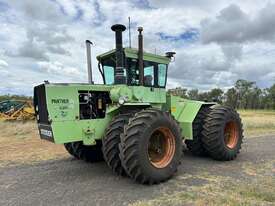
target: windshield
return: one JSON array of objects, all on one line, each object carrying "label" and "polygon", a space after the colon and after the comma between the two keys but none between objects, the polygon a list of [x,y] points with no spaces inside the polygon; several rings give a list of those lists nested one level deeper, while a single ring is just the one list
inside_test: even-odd
[{"label": "windshield", "polygon": [[[149,61],[144,61],[144,86],[151,87],[158,87],[163,88],[166,86],[167,76],[167,65]],[[124,72],[124,76],[126,77],[127,81],[127,85],[133,85],[131,86],[139,85],[139,77],[138,60],[133,58],[127,58],[125,67]],[[114,84],[115,68],[115,61],[112,57],[101,62],[101,63],[103,67],[103,74],[105,82],[104,83],[108,85],[110,85]]]}]

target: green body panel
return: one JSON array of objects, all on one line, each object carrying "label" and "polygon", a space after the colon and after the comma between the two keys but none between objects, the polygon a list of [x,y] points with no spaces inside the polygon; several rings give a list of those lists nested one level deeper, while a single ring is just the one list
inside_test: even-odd
[{"label": "green body panel", "polygon": [[[169,111],[179,123],[182,129],[182,136],[186,139],[193,139],[192,128],[192,123],[202,105],[205,104],[214,104],[189,100],[167,94],[164,88],[153,88],[138,86],[116,85],[109,86],[105,85],[75,84],[45,84],[47,108],[55,144],[78,141],[83,141],[85,145],[91,145],[96,144],[96,140],[100,140],[104,135],[105,130],[114,116],[118,114],[122,106],[134,109],[138,106],[149,107],[153,107],[165,111]],[[112,103],[107,106],[105,118],[99,119],[79,120],[79,106],[78,91],[90,91],[106,91],[110,93]],[[119,105],[118,100],[122,97],[126,100],[123,105]]]},{"label": "green body panel", "polygon": [[[95,144],[95,140],[100,140],[103,136],[106,128],[114,116],[118,113],[121,106],[117,103],[119,98],[122,97],[126,99],[124,106],[135,108],[137,106],[149,107],[150,106],[161,109],[162,105],[166,103],[166,93],[165,89],[157,88],[152,89],[148,87],[117,85],[113,86],[103,85],[77,84],[45,84],[46,94],[46,102],[53,135],[55,143],[63,143],[77,141],[82,141],[88,145]],[[104,119],[99,119],[79,120],[79,106],[78,91],[105,91],[110,92],[110,96],[113,103],[108,105],[106,111],[106,115]]]},{"label": "green body panel", "polygon": [[[79,105],[78,92],[79,90],[98,91],[109,91],[112,89],[110,86],[102,85],[95,85],[91,86],[90,84],[46,84],[46,94],[47,106],[53,134],[55,143],[63,143],[77,141],[84,141],[84,144],[95,144],[95,140],[101,138],[104,131],[110,120],[110,115],[106,115],[106,118],[102,119],[86,120],[79,120]],[[61,101],[57,103],[53,101],[58,99],[69,100],[67,101]],[[114,106],[110,106],[108,109],[112,110]]]},{"label": "green body panel", "polygon": [[171,113],[174,117],[179,123],[182,130],[182,135],[185,139],[189,139],[192,140],[193,138],[193,131],[192,124],[194,120],[202,105],[212,105],[216,103],[209,103],[198,101],[189,100],[174,96],[173,97],[172,95],[167,97],[167,102],[168,108],[170,108]]},{"label": "green body panel", "polygon": [[112,90],[111,88],[110,93],[111,98],[114,102],[118,102],[119,98],[121,97],[125,97],[128,99],[127,102],[136,103],[166,103],[166,93],[165,89],[161,88],[155,88],[139,86],[115,85],[117,86],[112,86]]},{"label": "green body panel", "polygon": [[[144,52],[143,55],[143,60],[160,63],[163,64],[168,64],[170,63],[170,59],[167,57],[150,53]],[[126,57],[131,58],[138,59],[138,50],[133,48],[124,48],[124,53]],[[111,56],[115,54],[115,49],[114,49],[112,50],[111,50],[98,56],[97,57],[98,60],[109,58]]]}]

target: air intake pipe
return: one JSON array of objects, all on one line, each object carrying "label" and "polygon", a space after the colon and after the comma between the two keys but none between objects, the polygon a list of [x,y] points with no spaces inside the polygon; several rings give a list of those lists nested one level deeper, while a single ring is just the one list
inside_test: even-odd
[{"label": "air intake pipe", "polygon": [[123,49],[122,36],[122,32],[126,30],[126,26],[120,24],[116,24],[111,27],[111,28],[115,33],[116,51],[116,67],[114,72],[115,78],[114,77],[115,84],[126,84],[126,78],[124,75],[124,58]]},{"label": "air intake pipe", "polygon": [[90,84],[94,84],[93,79],[92,73],[92,69],[91,54],[91,46],[89,46],[94,44],[91,41],[87,40],[86,40],[86,47],[87,57],[87,61],[88,77],[88,83]]}]

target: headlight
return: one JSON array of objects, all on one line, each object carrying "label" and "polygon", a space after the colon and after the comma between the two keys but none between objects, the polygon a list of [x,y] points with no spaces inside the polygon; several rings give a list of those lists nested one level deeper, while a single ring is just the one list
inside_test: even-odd
[{"label": "headlight", "polygon": [[125,97],[119,97],[118,103],[121,105],[123,105],[125,102]]},{"label": "headlight", "polygon": [[128,96],[122,96],[120,97],[119,98],[118,102],[121,106],[122,105],[129,100]]}]

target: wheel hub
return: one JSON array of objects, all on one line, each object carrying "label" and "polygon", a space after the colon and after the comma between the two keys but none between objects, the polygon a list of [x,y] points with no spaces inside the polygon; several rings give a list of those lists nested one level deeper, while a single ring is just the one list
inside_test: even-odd
[{"label": "wheel hub", "polygon": [[153,132],[149,140],[148,151],[149,161],[150,159],[151,164],[157,168],[163,168],[167,166],[171,161],[173,158],[175,151],[175,138],[170,129],[169,129],[165,127],[160,127]]},{"label": "wheel hub", "polygon": [[238,132],[237,125],[235,122],[231,121],[232,122],[228,122],[225,127],[224,132],[224,141],[226,146],[231,149],[234,149],[237,144],[239,136]]}]

